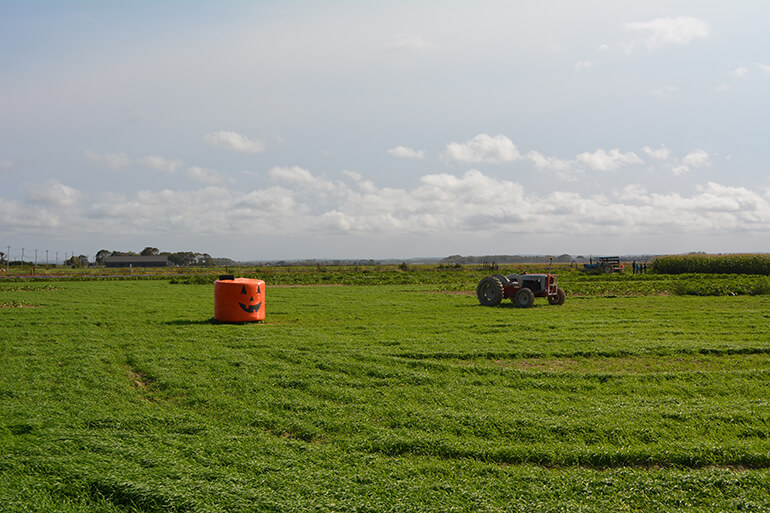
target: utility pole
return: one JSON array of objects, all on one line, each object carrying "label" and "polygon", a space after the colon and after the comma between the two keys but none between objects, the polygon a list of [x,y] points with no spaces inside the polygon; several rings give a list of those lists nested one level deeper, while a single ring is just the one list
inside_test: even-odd
[{"label": "utility pole", "polygon": [[55,263],[55,265],[59,266],[58,265],[58,249],[56,252]]},{"label": "utility pole", "polygon": [[24,248],[22,248],[21,253],[21,268],[23,271],[24,259]]},{"label": "utility pole", "polygon": [[49,252],[46,248],[46,270],[48,267],[49,263],[48,254]]}]

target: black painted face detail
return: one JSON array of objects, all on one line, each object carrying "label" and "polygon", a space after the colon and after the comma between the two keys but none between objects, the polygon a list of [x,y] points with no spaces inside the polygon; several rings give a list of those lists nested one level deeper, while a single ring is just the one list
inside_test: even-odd
[{"label": "black painted face detail", "polygon": [[244,304],[239,302],[239,306],[246,312],[251,313],[258,311],[262,304],[262,302],[260,302],[256,304],[248,305],[248,306]]},{"label": "black painted face detail", "polygon": [[[246,304],[239,302],[241,309],[248,313],[253,313],[259,310],[262,304],[261,300],[259,303],[246,305]],[[248,294],[247,290],[244,285],[242,288],[241,294],[244,295]],[[249,300],[250,303],[254,301],[253,295]],[[260,293],[260,287],[258,287],[257,293]]]}]

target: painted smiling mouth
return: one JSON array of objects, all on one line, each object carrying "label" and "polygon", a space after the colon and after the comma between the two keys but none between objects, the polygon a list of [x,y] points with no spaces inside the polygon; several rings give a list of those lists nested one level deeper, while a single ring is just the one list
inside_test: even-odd
[{"label": "painted smiling mouth", "polygon": [[242,310],[243,310],[248,313],[253,313],[257,311],[258,311],[262,304],[262,302],[256,303],[258,304],[249,305],[247,306],[240,302],[238,303]]}]

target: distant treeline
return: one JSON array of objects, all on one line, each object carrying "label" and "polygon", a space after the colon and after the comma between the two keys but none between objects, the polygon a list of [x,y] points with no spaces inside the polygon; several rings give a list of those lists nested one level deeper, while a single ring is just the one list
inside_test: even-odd
[{"label": "distant treeline", "polygon": [[335,266],[372,266],[385,263],[386,261],[370,259],[303,259],[299,260],[278,260],[241,262],[241,264],[261,265],[268,266],[283,267],[287,266],[290,267]]},{"label": "distant treeline", "polygon": [[445,264],[480,264],[484,263],[507,264],[536,263],[548,263],[552,261],[556,263],[571,263],[572,261],[583,262],[587,261],[586,257],[580,256],[574,257],[568,254],[563,254],[558,256],[544,255],[531,255],[527,256],[515,255],[498,255],[476,256],[470,256],[452,255],[441,260],[440,263]]},{"label": "distant treeline", "polygon": [[157,248],[151,247],[147,247],[139,252],[127,251],[128,252],[116,251],[112,251],[104,249],[98,251],[95,257],[95,265],[104,265],[105,259],[111,256],[166,256],[171,264],[178,266],[213,266],[236,265],[236,262],[228,258],[215,258],[207,253],[194,252],[190,251],[170,252],[162,252]]}]

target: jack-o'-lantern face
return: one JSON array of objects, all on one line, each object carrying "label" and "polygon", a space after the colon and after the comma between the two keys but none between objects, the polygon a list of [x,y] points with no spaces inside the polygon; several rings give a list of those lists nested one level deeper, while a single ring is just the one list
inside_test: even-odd
[{"label": "jack-o'-lantern face", "polygon": [[[248,313],[253,313],[259,310],[263,302],[254,303],[255,300],[253,296],[250,296],[246,286],[244,285],[241,291],[241,299],[244,299],[245,302],[237,302],[242,310]],[[261,289],[259,285],[257,287],[257,294],[261,294]],[[245,296],[249,296],[249,300],[245,300]]]}]

